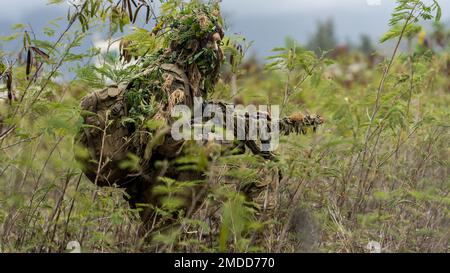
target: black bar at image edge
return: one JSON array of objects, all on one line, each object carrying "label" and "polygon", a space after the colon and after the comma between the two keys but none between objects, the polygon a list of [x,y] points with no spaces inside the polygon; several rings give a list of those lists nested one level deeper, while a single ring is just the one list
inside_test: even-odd
[{"label": "black bar at image edge", "polygon": [[444,267],[450,256],[446,254],[321,254],[189,254],[180,253],[174,254],[89,254],[85,253],[79,254],[68,254],[0,254],[0,261],[4,267],[9,263],[17,269],[22,266],[30,266],[37,270],[41,265],[45,269],[59,264],[70,268],[71,266],[85,268],[90,271],[96,267],[104,272],[109,269],[130,272],[178,272],[182,273],[195,272],[314,272],[328,269],[335,270],[339,269],[348,270],[354,269],[359,271],[369,269],[381,269],[385,266],[398,265],[404,270],[408,268],[415,269],[422,267],[429,272],[441,262]]}]

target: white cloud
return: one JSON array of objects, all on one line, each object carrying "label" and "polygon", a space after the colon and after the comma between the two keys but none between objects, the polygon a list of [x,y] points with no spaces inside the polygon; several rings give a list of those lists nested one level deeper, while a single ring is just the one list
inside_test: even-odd
[{"label": "white cloud", "polygon": [[109,51],[110,52],[119,52],[119,43],[117,42],[110,44],[111,43],[107,40],[102,39],[98,37],[95,37],[93,40],[94,47],[100,49],[100,52],[103,54]]}]

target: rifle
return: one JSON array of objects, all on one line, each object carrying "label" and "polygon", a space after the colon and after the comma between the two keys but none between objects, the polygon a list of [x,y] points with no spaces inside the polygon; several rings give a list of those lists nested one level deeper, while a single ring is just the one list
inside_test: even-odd
[{"label": "rifle", "polygon": [[[296,113],[288,117],[274,120],[268,112],[257,111],[251,115],[248,112],[241,116],[230,113],[230,109],[234,109],[234,105],[221,102],[208,101],[203,103],[202,107],[206,110],[206,107],[215,107],[215,109],[220,109],[222,115],[233,115],[235,124],[244,124],[245,128],[239,128],[238,126],[234,126],[234,135],[237,139],[239,131],[243,130],[247,133],[249,132],[249,125],[251,121],[256,122],[260,120],[265,120],[267,125],[268,132],[271,132],[272,124],[276,122],[278,126],[280,134],[289,135],[293,133],[306,135],[308,131],[307,128],[312,128],[315,133],[317,128],[324,123],[324,118],[315,114],[308,114]],[[276,157],[271,151],[262,150],[255,140],[247,139],[247,135],[245,140],[241,140],[232,148],[238,148],[243,154],[245,151],[245,147],[249,148],[253,154],[261,156],[266,160],[277,161]],[[266,145],[270,144],[270,138],[266,139],[260,139],[262,145]],[[241,122],[237,121],[241,118]]]}]

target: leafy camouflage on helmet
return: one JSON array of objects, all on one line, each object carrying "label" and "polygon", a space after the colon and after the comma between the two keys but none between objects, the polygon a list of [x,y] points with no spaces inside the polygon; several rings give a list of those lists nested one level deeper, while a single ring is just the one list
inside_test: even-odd
[{"label": "leafy camouflage on helmet", "polygon": [[217,4],[204,4],[196,2],[192,2],[182,7],[179,13],[174,16],[173,14],[162,17],[162,20],[165,21],[168,28],[166,38],[173,50],[179,47],[184,47],[189,44],[193,40],[203,41],[215,33],[219,33],[223,38],[224,34],[222,26],[222,21],[219,8]]},{"label": "leafy camouflage on helmet", "polygon": [[158,61],[160,63],[175,63],[186,70],[191,77],[195,77],[194,81],[199,81],[203,97],[212,90],[219,77],[219,71],[224,59],[223,52],[213,43],[224,38],[223,25],[218,4],[216,3],[203,4],[198,1],[193,1],[182,6],[181,11],[175,12],[173,11],[168,14],[162,16],[161,21],[164,26],[158,31],[163,33],[164,41],[167,48]]}]

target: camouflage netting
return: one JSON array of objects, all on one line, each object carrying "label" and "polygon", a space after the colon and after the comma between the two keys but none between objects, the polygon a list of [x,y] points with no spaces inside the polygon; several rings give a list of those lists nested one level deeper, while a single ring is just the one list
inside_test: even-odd
[{"label": "camouflage netting", "polygon": [[[77,160],[84,166],[84,172],[91,181],[99,186],[117,186],[126,189],[127,194],[126,198],[134,209],[139,204],[147,204],[140,215],[148,225],[158,212],[154,208],[160,206],[165,197],[154,191],[167,178],[177,181],[205,180],[205,169],[182,171],[174,163],[174,159],[190,152],[183,149],[185,141],[175,141],[170,134],[170,127],[174,121],[171,117],[171,111],[175,105],[186,105],[192,109],[194,97],[202,97],[206,102],[219,78],[221,64],[225,61],[221,46],[221,41],[224,35],[218,6],[193,2],[188,4],[178,13],[164,13],[156,27],[152,31],[152,35],[161,37],[163,47],[138,57],[141,71],[129,81],[94,92],[83,99],[81,105],[85,125],[77,137],[77,144],[86,148],[87,153],[76,153]],[[324,121],[318,116],[297,116],[271,122],[278,122],[282,133],[306,133],[306,126],[315,128]],[[178,194],[189,212],[205,193],[203,184],[186,188]],[[245,140],[230,147],[230,149],[238,148],[244,152],[246,146],[254,153],[262,156],[267,159],[275,159],[270,152],[262,152],[255,141]],[[123,58],[129,61],[133,53],[126,45],[134,41],[128,41],[123,48]],[[252,195],[259,196],[261,191]]]},{"label": "camouflage netting", "polygon": [[[164,42],[168,44],[166,49],[150,53],[142,58],[142,72],[137,75],[129,82],[121,86],[111,86],[104,90],[97,92],[83,99],[82,109],[91,112],[84,116],[86,123],[96,127],[84,128],[82,142],[97,142],[87,146],[95,151],[91,159],[95,159],[101,157],[100,146],[104,148],[102,157],[110,160],[112,165],[116,162],[126,158],[126,154],[132,153],[145,161],[149,161],[153,147],[164,139],[155,139],[158,130],[166,126],[170,126],[172,122],[170,115],[172,108],[178,104],[183,104],[193,107],[193,97],[201,97],[206,98],[208,92],[218,80],[220,64],[223,60],[223,55],[216,43],[223,37],[223,31],[218,20],[218,11],[214,6],[199,4],[194,4],[182,11],[175,17],[171,15],[165,15],[160,19],[163,26],[157,26],[153,31],[155,36],[159,32],[163,32]],[[120,180],[129,176],[126,171],[121,174],[114,175],[115,170],[111,170],[105,175],[101,174],[94,179],[102,185],[124,184]],[[165,150],[165,154],[171,157],[176,156],[180,145],[173,144],[176,149]],[[104,132],[98,129],[106,129],[106,141],[101,141],[100,135]],[[91,172],[90,177],[94,177],[94,168],[90,167]],[[106,171],[113,166],[104,166]],[[148,128],[151,121],[154,128]]]}]

